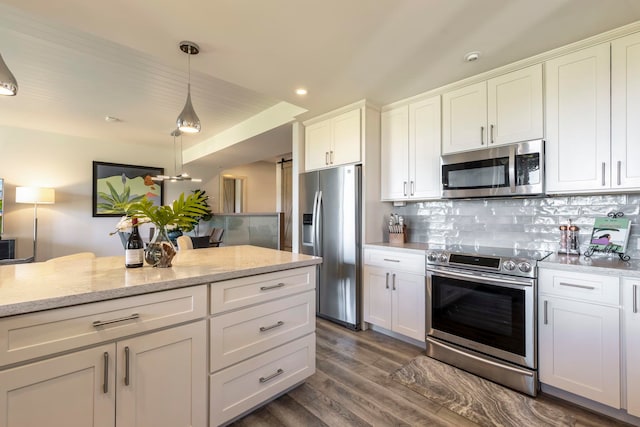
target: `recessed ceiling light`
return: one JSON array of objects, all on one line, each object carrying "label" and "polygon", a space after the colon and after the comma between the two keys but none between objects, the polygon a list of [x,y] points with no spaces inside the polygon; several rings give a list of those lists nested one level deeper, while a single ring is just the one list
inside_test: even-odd
[{"label": "recessed ceiling light", "polygon": [[303,88],[299,88],[294,92],[298,95],[306,95],[307,93],[307,89]]},{"label": "recessed ceiling light", "polygon": [[107,115],[104,119],[105,119],[106,122],[122,122],[122,119],[112,116]]},{"label": "recessed ceiling light", "polygon": [[474,52],[470,52],[464,55],[464,60],[467,62],[472,62],[476,61],[480,58],[480,54],[482,54],[478,51],[472,51]]}]

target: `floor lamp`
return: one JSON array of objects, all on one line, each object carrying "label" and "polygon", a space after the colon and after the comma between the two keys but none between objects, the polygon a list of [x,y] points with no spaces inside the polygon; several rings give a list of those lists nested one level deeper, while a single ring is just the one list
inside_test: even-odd
[{"label": "floor lamp", "polygon": [[55,190],[52,188],[30,187],[16,187],[16,203],[28,203],[34,205],[34,223],[33,246],[33,261],[36,262],[37,244],[37,210],[38,204],[53,204],[55,201]]}]

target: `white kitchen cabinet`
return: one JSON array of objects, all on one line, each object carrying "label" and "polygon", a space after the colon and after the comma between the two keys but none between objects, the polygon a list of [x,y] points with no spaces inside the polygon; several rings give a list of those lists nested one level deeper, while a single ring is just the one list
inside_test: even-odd
[{"label": "white kitchen cabinet", "polygon": [[423,254],[416,254],[400,253],[392,251],[365,249],[365,255],[363,297],[363,305],[364,321],[420,341],[425,341],[425,283],[424,268],[425,262]]},{"label": "white kitchen cabinet", "polygon": [[56,357],[6,370],[0,372],[0,427],[58,425],[68,427],[113,427],[115,423],[115,358],[115,344],[109,344]]},{"label": "white kitchen cabinet", "polygon": [[305,170],[312,170],[342,165],[361,161],[361,110],[358,108],[306,126],[305,131]]},{"label": "white kitchen cabinet", "polygon": [[615,276],[605,276],[547,269],[541,269],[539,276],[538,328],[539,340],[539,370],[541,382],[615,408],[620,408],[620,329],[619,278]]},{"label": "white kitchen cabinet", "polygon": [[604,43],[547,61],[545,65],[546,89],[546,125],[547,129],[546,142],[546,184],[547,192],[572,192],[602,190],[611,190],[610,92],[610,43]]},{"label": "white kitchen cabinet", "polygon": [[612,175],[611,188],[616,189],[636,189],[640,188],[640,135],[640,71],[640,32],[612,41],[611,88],[611,115],[611,165]]},{"label": "white kitchen cabinet", "polygon": [[438,198],[441,192],[440,183],[440,166],[441,116],[440,95],[404,106],[398,107],[382,113],[381,180],[381,200],[414,200],[434,198]]},{"label": "white kitchen cabinet", "polygon": [[488,80],[463,87],[443,94],[443,106],[442,153],[446,154],[542,138],[543,134],[543,109],[542,64],[538,64],[505,74]]},{"label": "white kitchen cabinet", "polygon": [[624,358],[626,362],[626,407],[629,414],[640,417],[640,279],[636,278],[622,278],[622,293],[624,332],[623,337]]}]

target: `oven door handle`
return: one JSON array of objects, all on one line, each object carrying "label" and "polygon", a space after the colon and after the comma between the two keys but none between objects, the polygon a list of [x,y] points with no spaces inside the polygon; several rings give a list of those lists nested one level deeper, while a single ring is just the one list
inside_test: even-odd
[{"label": "oven door handle", "polygon": [[486,277],[483,273],[479,273],[476,275],[459,272],[447,272],[440,270],[427,270],[432,275],[434,275],[456,279],[464,279],[485,284],[493,284],[499,286],[520,289],[523,287],[528,287],[533,286],[533,279],[518,280],[518,278],[505,279],[497,277]]},{"label": "oven door handle", "polygon": [[444,348],[448,350],[464,356],[478,361],[479,362],[497,367],[503,369],[511,371],[523,375],[533,377],[533,373],[529,371],[525,370],[499,363],[476,356],[467,352],[462,351],[438,341],[438,342],[433,343]]}]

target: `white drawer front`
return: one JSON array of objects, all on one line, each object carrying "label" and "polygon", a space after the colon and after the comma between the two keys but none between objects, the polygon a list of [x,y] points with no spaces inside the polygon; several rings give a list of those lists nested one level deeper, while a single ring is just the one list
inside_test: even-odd
[{"label": "white drawer front", "polygon": [[94,303],[0,319],[0,366],[14,363],[139,333],[191,320],[205,317],[207,312],[207,285],[202,285]]},{"label": "white drawer front", "polygon": [[217,426],[238,416],[307,378],[315,373],[315,334],[311,334],[219,372],[210,376],[210,426]]},{"label": "white drawer front", "polygon": [[315,288],[316,266],[282,271],[220,282],[211,284],[211,313],[214,314],[276,299]]},{"label": "white drawer front", "polygon": [[565,297],[571,299],[590,301],[606,304],[619,305],[620,301],[620,281],[618,276],[609,276],[548,269],[540,269],[538,282],[539,284],[539,292],[545,294]]},{"label": "white drawer front", "polygon": [[371,249],[365,249],[365,264],[390,269],[412,273],[425,275],[425,257],[424,253],[408,253],[391,251],[387,251]]},{"label": "white drawer front", "polygon": [[272,348],[315,331],[315,291],[309,291],[304,293],[215,317],[210,320],[210,357],[211,371],[213,372]]}]

